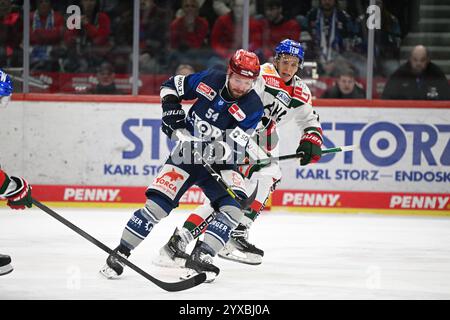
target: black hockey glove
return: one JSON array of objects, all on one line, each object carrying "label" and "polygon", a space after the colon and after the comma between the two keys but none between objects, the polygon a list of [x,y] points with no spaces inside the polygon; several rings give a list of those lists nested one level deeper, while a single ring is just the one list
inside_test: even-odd
[{"label": "black hockey glove", "polygon": [[182,108],[180,103],[163,103],[162,106],[163,111],[162,118],[162,131],[171,139],[174,131],[178,129],[182,129],[186,128],[185,117],[185,113]]}]

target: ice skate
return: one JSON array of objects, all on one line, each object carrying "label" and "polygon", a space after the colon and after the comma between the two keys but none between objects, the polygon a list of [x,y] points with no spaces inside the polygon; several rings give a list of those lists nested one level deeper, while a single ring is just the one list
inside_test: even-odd
[{"label": "ice skate", "polygon": [[180,231],[177,227],[173,234],[167,243],[160,249],[159,254],[153,261],[154,264],[159,266],[171,268],[184,268],[187,259],[189,259],[189,254],[186,253],[186,248],[187,244],[180,235]]},{"label": "ice skate", "polygon": [[248,242],[248,228],[242,224],[239,224],[237,228],[231,232],[230,239],[223,249],[219,251],[218,256],[224,259],[230,260],[246,264],[254,265],[258,265],[262,263],[262,258],[264,255],[264,251],[258,248],[254,245]]},{"label": "ice skate", "polygon": [[212,254],[210,250],[208,250],[208,245],[199,240],[198,240],[195,247],[192,252],[192,253],[186,261],[185,268],[189,269],[186,275],[181,277],[181,279],[187,279],[198,274],[203,272],[206,273],[207,278],[206,283],[212,282],[217,277],[221,270],[213,264],[213,259]]},{"label": "ice skate", "polygon": [[[104,267],[100,270],[100,273],[104,276],[109,279],[113,279],[118,278],[122,275],[124,268],[125,264],[119,260],[116,256],[112,255],[109,255],[106,261],[106,263]],[[113,251],[117,253],[117,254],[124,258],[128,258],[130,254],[129,250],[120,245]]]},{"label": "ice skate", "polygon": [[5,275],[12,272],[13,270],[13,268],[11,264],[11,260],[10,256],[0,254],[0,276],[3,275]]}]

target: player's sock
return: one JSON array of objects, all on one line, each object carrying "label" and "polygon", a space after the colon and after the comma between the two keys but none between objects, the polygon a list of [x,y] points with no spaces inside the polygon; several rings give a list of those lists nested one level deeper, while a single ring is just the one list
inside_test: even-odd
[{"label": "player's sock", "polygon": [[133,215],[128,222],[122,234],[121,243],[126,243],[129,248],[133,249],[137,247],[148,235],[152,229],[160,220],[146,207],[135,211]]}]

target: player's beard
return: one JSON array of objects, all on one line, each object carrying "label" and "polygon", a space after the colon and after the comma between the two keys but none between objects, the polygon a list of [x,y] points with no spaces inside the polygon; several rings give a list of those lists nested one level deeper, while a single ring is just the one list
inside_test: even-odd
[{"label": "player's beard", "polygon": [[235,89],[231,89],[230,87],[230,94],[231,94],[233,98],[238,99],[245,95],[250,90],[243,91]]}]

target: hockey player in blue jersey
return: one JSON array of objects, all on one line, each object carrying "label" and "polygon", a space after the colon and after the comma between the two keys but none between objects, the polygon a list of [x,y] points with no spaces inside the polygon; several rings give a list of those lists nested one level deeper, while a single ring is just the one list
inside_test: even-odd
[{"label": "hockey player in blue jersey", "polygon": [[[255,129],[263,114],[263,105],[258,95],[253,89],[254,83],[260,73],[260,65],[257,55],[240,48],[231,58],[226,72],[211,69],[186,76],[177,75],[162,84],[160,93],[162,104],[162,131],[172,140],[177,132],[184,131],[207,144],[225,137],[227,141],[234,140],[236,146],[249,138],[244,136]],[[220,272],[211,262],[212,258],[228,241],[231,230],[237,226],[243,214],[239,205],[215,180],[202,164],[193,162],[190,156],[185,154],[192,144],[186,147],[184,143],[179,142],[146,192],[147,200],[143,208],[136,210],[124,229],[119,245],[115,250],[120,256],[127,257],[145,239],[156,224],[178,206],[180,197],[194,184],[200,187],[218,212],[215,222],[209,225],[203,242],[198,241],[185,266],[199,272],[205,272],[213,278]],[[229,162],[213,162],[212,166],[241,198],[247,197],[243,178]],[[124,265],[113,254],[107,258],[106,265],[99,271],[108,278],[114,278],[122,274]],[[182,108],[181,101],[197,99],[186,114]],[[230,135],[231,129],[235,134],[238,129],[241,136]],[[184,161],[180,161],[180,153]],[[232,146],[231,151],[237,151]]]},{"label": "hockey player in blue jersey", "polygon": [[[275,51],[274,62],[261,65],[261,71],[255,86],[265,107],[265,113],[258,127],[255,137],[260,143],[262,158],[267,158],[269,154],[278,155],[279,151],[279,130],[283,130],[284,124],[294,120],[298,130],[290,132],[293,139],[297,134],[300,139],[296,153],[303,153],[299,165],[306,165],[317,162],[321,156],[322,132],[319,117],[312,105],[312,95],[304,81],[297,76],[298,69],[302,67],[304,59],[304,50],[300,43],[286,38],[276,46]],[[255,199],[248,209],[244,210],[245,215],[239,225],[230,233],[230,240],[217,256],[230,260],[254,265],[261,264],[264,252],[248,241],[248,235],[251,225],[263,209],[265,203],[280,181],[282,176],[279,162],[273,160],[270,165],[264,166],[251,164],[240,167],[242,173],[245,177],[259,184]],[[159,256],[154,260],[155,264],[167,267],[183,267],[188,256],[185,250],[188,244],[199,236],[214,218],[214,208],[207,202],[192,213],[180,228],[176,228],[168,242],[161,248]],[[261,157],[255,157],[249,153],[251,159],[257,159]]]},{"label": "hockey player in blue jersey", "polygon": [[12,93],[13,88],[12,86],[12,82],[10,76],[6,73],[4,71],[0,70],[0,106],[6,107],[10,100]]}]

